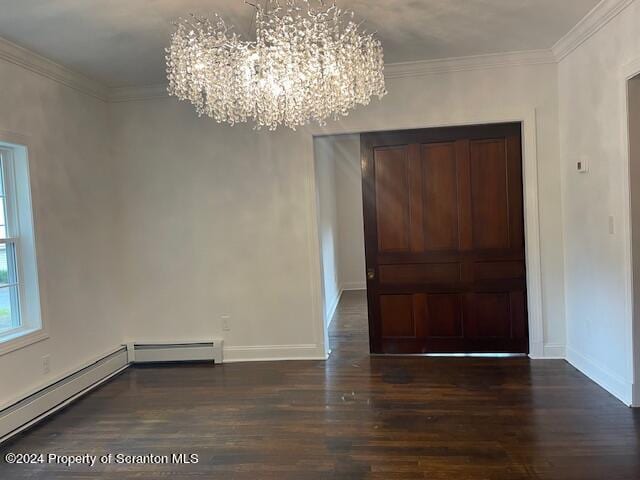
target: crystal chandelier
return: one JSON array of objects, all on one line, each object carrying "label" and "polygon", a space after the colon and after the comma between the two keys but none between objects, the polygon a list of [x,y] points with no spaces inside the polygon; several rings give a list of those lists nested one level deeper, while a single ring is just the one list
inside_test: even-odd
[{"label": "crystal chandelier", "polygon": [[382,45],[374,34],[363,32],[353,19],[354,13],[340,9],[333,3],[328,7],[323,0],[283,0],[284,6],[277,0],[266,0],[264,5],[255,5],[256,41],[242,39],[217,14],[211,19],[194,16],[178,20],[166,56],[169,93],[194,105],[198,113],[232,125],[253,120],[257,128],[264,127],[274,131],[280,124],[294,129],[313,120],[322,126],[327,118],[337,119],[358,105],[367,105],[373,95],[381,98],[386,94]]}]

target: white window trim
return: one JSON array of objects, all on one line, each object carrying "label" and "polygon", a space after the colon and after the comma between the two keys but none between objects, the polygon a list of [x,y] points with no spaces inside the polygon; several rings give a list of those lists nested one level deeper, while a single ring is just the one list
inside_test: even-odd
[{"label": "white window trim", "polygon": [[[5,186],[8,191],[6,196],[13,195],[11,210],[10,214],[18,224],[22,236],[25,231],[29,231],[31,244],[28,254],[32,263],[30,284],[29,301],[27,302],[26,284],[24,280],[20,281],[19,293],[21,308],[21,316],[22,326],[0,334],[0,356],[26,347],[49,338],[49,334],[45,319],[41,314],[41,300],[39,286],[39,265],[36,248],[36,240],[33,222],[34,213],[32,208],[35,193],[30,182],[29,167],[31,162],[28,138],[15,133],[0,130],[0,149],[10,152],[10,165],[8,169],[10,174],[13,178],[8,183],[5,179]],[[18,192],[14,191],[17,184],[15,166],[18,161],[22,162],[21,168],[23,180],[27,180],[29,192],[26,203],[16,201]],[[17,253],[20,259],[17,263],[18,275],[20,279],[25,279],[24,266],[25,262],[22,249],[19,241],[16,245]]]}]

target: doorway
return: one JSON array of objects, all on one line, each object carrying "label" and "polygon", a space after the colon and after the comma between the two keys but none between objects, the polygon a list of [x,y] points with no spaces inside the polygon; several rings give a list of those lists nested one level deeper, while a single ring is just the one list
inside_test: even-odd
[{"label": "doorway", "polygon": [[363,200],[370,343],[371,352],[378,354],[469,353],[512,353],[525,354],[529,352],[524,221],[521,123],[500,124],[361,134],[361,149],[363,173]]},{"label": "doorway", "polygon": [[[357,298],[364,297],[366,287],[364,241],[362,207],[362,182],[360,160],[360,134],[346,134],[314,137],[314,143],[317,219],[320,253],[323,324],[325,335],[325,343],[332,350],[335,338],[328,333],[340,304],[345,303],[345,297]],[[352,327],[364,328],[362,335],[368,337],[366,323],[359,320]],[[358,318],[368,316],[366,310],[357,314]],[[366,305],[359,301],[355,303],[360,307]]]},{"label": "doorway", "polygon": [[626,94],[625,99],[627,103],[628,121],[629,174],[630,227],[631,239],[631,264],[632,290],[631,301],[632,305],[630,330],[632,335],[631,346],[633,359],[634,391],[631,392],[631,403],[635,406],[640,406],[640,280],[640,150],[640,74],[636,73],[639,67],[634,69],[636,76],[626,79]]}]

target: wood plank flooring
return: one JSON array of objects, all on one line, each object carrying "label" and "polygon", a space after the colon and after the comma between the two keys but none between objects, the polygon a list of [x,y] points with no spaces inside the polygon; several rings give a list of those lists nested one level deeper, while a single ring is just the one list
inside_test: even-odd
[{"label": "wood plank flooring", "polygon": [[[133,368],[26,433],[0,448],[0,479],[80,479],[103,478],[134,479],[401,479],[510,480],[529,479],[594,480],[640,480],[640,412],[629,409],[563,361],[531,361],[524,359],[381,358],[368,356],[365,293],[349,292],[344,295],[332,327],[331,339],[333,352],[329,361],[231,364],[212,367],[193,366]],[[7,465],[2,459],[7,452],[90,454],[170,455],[179,452],[199,454],[199,463],[187,465],[107,465],[66,467],[59,465]]]}]

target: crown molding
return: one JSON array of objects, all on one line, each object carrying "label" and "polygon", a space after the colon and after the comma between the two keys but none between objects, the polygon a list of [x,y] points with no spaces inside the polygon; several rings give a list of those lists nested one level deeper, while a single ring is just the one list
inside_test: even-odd
[{"label": "crown molding", "polygon": [[22,67],[32,72],[88,95],[106,102],[108,94],[108,89],[99,82],[39,55],[31,51],[0,37],[0,59],[12,64]]},{"label": "crown molding", "polygon": [[552,47],[553,54],[558,62],[562,60],[595,34],[632,3],[635,0],[601,0],[581,21]]},{"label": "crown molding", "polygon": [[[166,84],[160,84],[141,86],[108,88],[101,83],[28,50],[0,37],[0,59],[19,66],[81,92],[107,102],[116,103],[163,98],[168,97]],[[548,64],[555,63],[554,54],[549,50],[530,50],[532,51],[511,52],[412,62],[394,63],[385,66],[385,77],[389,79],[415,77],[438,74],[514,66]]]},{"label": "crown molding", "polygon": [[127,87],[119,87],[109,89],[107,100],[111,103],[118,103],[136,101],[168,97],[167,88],[167,84],[158,84],[154,85]]},{"label": "crown molding", "polygon": [[[428,75],[503,67],[530,65],[551,64],[555,63],[555,58],[550,50],[531,50],[533,51],[512,52],[453,58],[388,64],[385,67],[385,77],[389,79],[413,77]],[[155,99],[168,97],[166,83],[146,86],[113,88],[109,89],[108,102],[117,103]]]},{"label": "crown molding", "polygon": [[549,50],[536,50],[500,53],[420,61],[389,64],[385,66],[385,77],[388,79],[414,77],[428,75],[506,67],[529,65],[551,64],[556,63],[553,53]]}]

